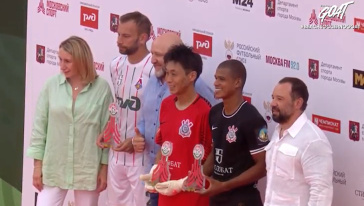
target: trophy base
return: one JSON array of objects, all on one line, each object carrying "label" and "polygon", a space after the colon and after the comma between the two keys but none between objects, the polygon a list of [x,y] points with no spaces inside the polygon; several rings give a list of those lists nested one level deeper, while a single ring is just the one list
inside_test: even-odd
[{"label": "trophy base", "polygon": [[111,143],[103,143],[104,148],[111,148]]},{"label": "trophy base", "polygon": [[201,192],[205,190],[204,188],[198,188],[192,187],[189,187],[182,189],[186,192]]}]

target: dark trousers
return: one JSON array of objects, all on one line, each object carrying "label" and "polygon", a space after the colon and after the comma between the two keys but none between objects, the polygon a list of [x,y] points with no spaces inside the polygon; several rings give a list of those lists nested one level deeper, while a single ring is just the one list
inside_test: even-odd
[{"label": "dark trousers", "polygon": [[239,192],[234,192],[233,194],[229,194],[223,195],[225,194],[218,195],[210,198],[210,206],[263,206],[259,191],[255,189],[253,189],[249,191]]},{"label": "dark trousers", "polygon": [[149,193],[150,201],[149,199],[148,206],[158,206],[158,200],[159,194],[157,193]]}]

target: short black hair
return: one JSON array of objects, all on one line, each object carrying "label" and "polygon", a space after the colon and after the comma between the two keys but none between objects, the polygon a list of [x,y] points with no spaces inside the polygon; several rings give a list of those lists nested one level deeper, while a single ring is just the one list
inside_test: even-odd
[{"label": "short black hair", "polygon": [[151,22],[148,17],[138,11],[133,12],[127,13],[121,16],[120,17],[119,19],[120,23],[125,23],[129,21],[134,21],[138,28],[139,34],[144,33],[145,33],[148,35],[148,39],[149,39],[151,31],[151,26],[152,26]]},{"label": "short black hair", "polygon": [[194,52],[192,47],[189,47],[183,44],[179,44],[181,45],[176,45],[170,48],[170,50],[165,54],[164,59],[165,65],[169,62],[173,62],[178,63],[182,66],[186,73],[187,74],[192,71],[196,71],[197,75],[195,82],[198,79],[202,72],[203,64],[202,59],[200,55]]},{"label": "short black hair", "polygon": [[306,85],[301,79],[293,77],[285,77],[279,81],[279,84],[288,83],[292,84],[291,85],[291,96],[293,100],[298,99],[296,98],[301,98],[303,99],[303,103],[300,109],[302,110],[300,111],[305,111],[305,110],[307,106],[307,102],[309,98],[309,94],[308,89]]},{"label": "short black hair", "polygon": [[242,82],[242,89],[243,89],[246,82],[247,74],[246,69],[244,65],[241,61],[233,59],[229,59],[231,60],[226,60],[219,64],[218,68],[226,68],[230,70],[232,74],[233,77],[240,78]]}]

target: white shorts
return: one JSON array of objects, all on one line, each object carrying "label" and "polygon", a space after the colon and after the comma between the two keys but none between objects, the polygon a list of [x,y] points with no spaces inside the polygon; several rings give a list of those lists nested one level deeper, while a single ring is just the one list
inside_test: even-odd
[{"label": "white shorts", "polygon": [[[57,187],[52,187],[44,185],[43,184],[43,189],[38,195],[37,202],[37,206],[63,206],[64,201],[67,194],[68,190],[61,189]],[[75,190],[74,193],[74,200],[75,206],[98,206],[99,193],[95,191]]]},{"label": "white shorts", "polygon": [[139,178],[141,174],[145,174],[145,166],[124,166],[122,161],[109,161],[108,171],[107,188],[108,202],[108,206],[145,206],[149,198],[147,197],[143,182]]}]

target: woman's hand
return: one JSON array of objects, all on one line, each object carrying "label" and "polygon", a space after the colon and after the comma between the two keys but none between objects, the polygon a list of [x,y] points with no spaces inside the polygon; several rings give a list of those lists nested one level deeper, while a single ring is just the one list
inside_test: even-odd
[{"label": "woman's hand", "polygon": [[35,166],[33,172],[33,186],[40,192],[41,192],[43,188],[42,175],[42,167],[40,166]]},{"label": "woman's hand", "polygon": [[105,190],[107,186],[107,173],[108,165],[101,164],[101,165],[97,179],[97,189],[96,189],[99,193]]}]

